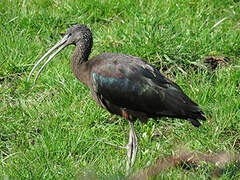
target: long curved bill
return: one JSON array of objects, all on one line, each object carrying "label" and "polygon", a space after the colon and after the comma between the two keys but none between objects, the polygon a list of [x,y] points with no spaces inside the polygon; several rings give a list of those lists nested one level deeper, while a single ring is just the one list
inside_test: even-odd
[{"label": "long curved bill", "polygon": [[[42,66],[38,72],[34,80],[34,83],[33,84],[34,86],[40,74],[47,64],[52,60],[54,56],[58,54],[61,50],[67,46],[68,44],[66,43],[69,37],[68,33],[67,35],[66,35],[57,43],[44,55],[41,57],[39,61],[35,64],[28,77],[28,82],[29,80],[30,79],[32,74],[39,64],[50,54],[51,54],[47,60]],[[57,49],[52,55],[51,53],[56,49]]]}]

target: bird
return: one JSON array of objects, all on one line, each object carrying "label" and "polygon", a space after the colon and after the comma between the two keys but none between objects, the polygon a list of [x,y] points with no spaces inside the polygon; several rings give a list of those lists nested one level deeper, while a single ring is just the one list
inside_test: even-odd
[{"label": "bird", "polygon": [[40,74],[45,67],[61,50],[70,45],[74,45],[75,48],[71,58],[71,68],[75,77],[82,83],[88,87],[91,93],[93,100],[101,107],[113,114],[120,116],[128,121],[130,126],[129,141],[126,146],[127,152],[127,157],[126,172],[129,173],[130,168],[132,168],[135,162],[138,148],[138,141],[134,127],[134,123],[137,119],[145,123],[151,118],[156,119],[166,117],[184,119],[188,120],[193,126],[198,127],[202,124],[198,120],[206,121],[206,117],[198,104],[197,104],[188,97],[178,85],[166,77],[155,67],[150,64],[139,57],[126,54],[114,53],[109,53],[105,52],[95,56],[88,61],[93,44],[93,38],[91,30],[85,24],[76,24],[67,29],[66,33],[62,39],[57,43],[39,59],[31,71],[28,77],[28,81],[29,81],[33,73],[40,63],[49,55],[49,57],[42,66],[35,77],[33,85],[35,84]]}]

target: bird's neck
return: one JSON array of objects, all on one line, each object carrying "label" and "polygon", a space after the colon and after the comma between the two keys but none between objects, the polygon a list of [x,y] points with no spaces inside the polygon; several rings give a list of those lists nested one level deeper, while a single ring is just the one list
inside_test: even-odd
[{"label": "bird's neck", "polygon": [[77,44],[71,59],[71,67],[74,74],[76,78],[86,85],[87,85],[88,81],[88,70],[87,65],[88,59],[91,49],[92,48],[87,47],[83,44]]}]

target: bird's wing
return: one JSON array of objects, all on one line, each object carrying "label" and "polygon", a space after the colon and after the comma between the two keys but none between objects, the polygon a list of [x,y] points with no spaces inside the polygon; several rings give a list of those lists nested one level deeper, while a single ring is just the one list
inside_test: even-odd
[{"label": "bird's wing", "polygon": [[165,116],[180,117],[182,114],[184,119],[193,111],[199,112],[200,108],[191,99],[186,96],[179,86],[166,78],[156,69],[147,63],[136,57],[134,58],[126,56],[127,57],[121,56],[114,56],[104,60],[98,61],[93,69],[92,73],[93,85],[96,93],[104,99],[120,107],[136,111],[143,112],[154,115]]}]

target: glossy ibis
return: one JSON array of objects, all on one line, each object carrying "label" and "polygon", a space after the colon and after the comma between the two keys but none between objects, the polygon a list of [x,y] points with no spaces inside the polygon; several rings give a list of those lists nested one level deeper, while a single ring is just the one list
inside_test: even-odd
[{"label": "glossy ibis", "polygon": [[37,74],[33,84],[35,84],[39,75],[44,68],[52,59],[56,55],[64,48],[70,45],[76,45],[75,49],[71,59],[71,67],[75,77],[89,88],[93,98],[98,105],[113,114],[121,116],[129,121],[130,127],[129,143],[126,147],[128,156],[127,167],[127,172],[129,171],[130,165],[133,166],[137,152],[137,137],[134,129],[133,124],[136,119],[146,122],[148,118],[168,117],[186,119],[196,127],[200,126],[198,119],[202,120],[206,120],[205,116],[197,104],[192,101],[181,89],[178,85],[165,77],[155,68],[140,58],[135,56],[115,53],[103,53],[96,56],[89,60],[88,59],[93,43],[92,33],[91,32],[86,25],[78,24],[69,28],[65,36],[38,61],[30,73],[28,79],[29,80],[33,72],[40,63],[45,58],[56,49],[57,49],[48,59],[41,68]]}]

